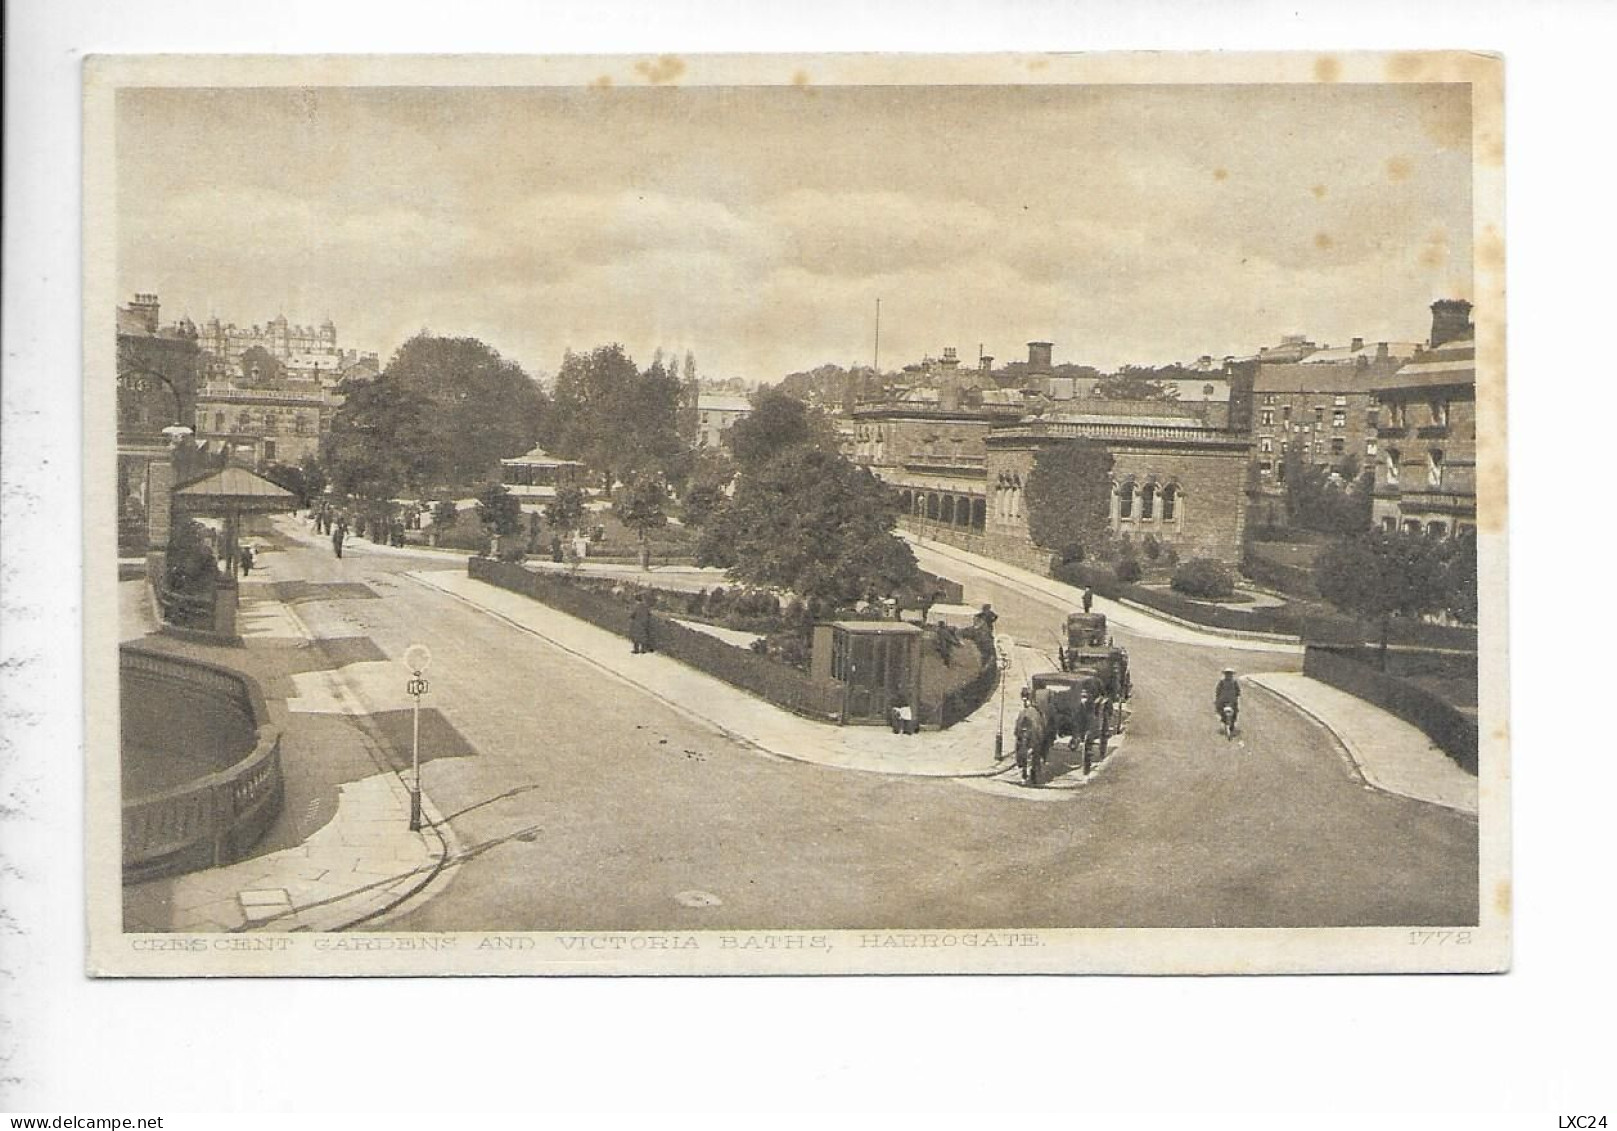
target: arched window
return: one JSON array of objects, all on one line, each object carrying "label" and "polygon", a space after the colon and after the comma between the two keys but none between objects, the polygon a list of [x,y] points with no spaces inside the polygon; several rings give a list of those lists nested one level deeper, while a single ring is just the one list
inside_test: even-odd
[{"label": "arched window", "polygon": [[934,492],[927,495],[927,507],[926,518],[936,521],[939,517],[939,501],[938,497]]},{"label": "arched window", "polygon": [[1175,521],[1179,491],[1177,485],[1169,484],[1163,488],[1161,496],[1161,517],[1164,522]]},{"label": "arched window", "polygon": [[1443,462],[1444,456],[1442,451],[1438,449],[1431,449],[1428,454],[1428,471],[1429,487],[1441,487],[1443,483]]},{"label": "arched window", "polygon": [[955,499],[953,495],[944,495],[942,499],[941,508],[941,521],[947,524],[954,524]]},{"label": "arched window", "polygon": [[1133,483],[1129,482],[1122,485],[1118,490],[1118,514],[1120,519],[1132,519],[1135,488]]},{"label": "arched window", "polygon": [[1157,490],[1155,484],[1146,484],[1141,491],[1141,520],[1152,520],[1155,516],[1155,506]]},{"label": "arched window", "polygon": [[971,526],[978,531],[985,529],[986,521],[986,500],[980,497],[972,499],[971,512]]},{"label": "arched window", "polygon": [[1390,485],[1395,485],[1399,483],[1400,463],[1400,451],[1395,448],[1388,448],[1385,454],[1386,482]]},{"label": "arched window", "polygon": [[900,496],[901,502],[901,506],[905,513],[910,513],[913,508],[913,497],[912,492],[908,490],[903,490]]},{"label": "arched window", "polygon": [[956,524],[962,527],[969,527],[971,523],[971,511],[972,501],[969,496],[962,496],[957,499],[955,511]]}]

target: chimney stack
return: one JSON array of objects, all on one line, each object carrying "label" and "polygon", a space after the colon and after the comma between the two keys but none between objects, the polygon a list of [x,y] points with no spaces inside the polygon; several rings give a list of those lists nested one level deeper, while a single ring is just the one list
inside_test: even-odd
[{"label": "chimney stack", "polygon": [[1376,362],[1386,362],[1389,358],[1389,344],[1384,341],[1377,343],[1376,358]]},{"label": "chimney stack", "polygon": [[1432,325],[1429,346],[1435,349],[1451,341],[1470,337],[1474,331],[1470,316],[1473,304],[1464,300],[1437,300],[1431,305]]},{"label": "chimney stack", "polygon": [[985,374],[991,373],[993,366],[994,357],[991,355],[983,355],[980,359],[980,371]]},{"label": "chimney stack", "polygon": [[1042,341],[1033,341],[1028,343],[1028,358],[1027,371],[1030,376],[1047,375],[1052,372],[1052,359],[1053,343]]},{"label": "chimney stack", "polygon": [[156,333],[159,326],[160,305],[157,294],[137,293],[127,309],[138,318],[149,333]]},{"label": "chimney stack", "polygon": [[1351,350],[1355,352],[1362,350],[1364,347],[1364,340],[1361,336],[1356,336],[1351,339]]}]

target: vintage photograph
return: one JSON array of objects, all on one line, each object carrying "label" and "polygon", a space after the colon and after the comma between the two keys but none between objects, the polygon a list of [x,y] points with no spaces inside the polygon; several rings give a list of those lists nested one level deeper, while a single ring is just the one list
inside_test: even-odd
[{"label": "vintage photograph", "polygon": [[90,972],[107,975],[1394,971],[1503,969],[1509,962],[1501,63],[1481,54],[1168,56],[91,59],[85,75],[85,404]]}]

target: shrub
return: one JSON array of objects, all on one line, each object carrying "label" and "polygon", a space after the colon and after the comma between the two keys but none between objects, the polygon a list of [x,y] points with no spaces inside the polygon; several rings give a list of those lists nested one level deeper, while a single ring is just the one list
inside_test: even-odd
[{"label": "shrub", "polygon": [[527,547],[519,536],[512,535],[501,539],[499,554],[499,560],[503,562],[521,562],[525,560],[527,552]]},{"label": "shrub", "polygon": [[1120,559],[1115,568],[1116,579],[1120,582],[1127,584],[1133,584],[1141,580],[1143,576],[1143,568],[1137,558],[1131,556]]},{"label": "shrub", "polygon": [[1179,555],[1176,549],[1171,546],[1165,546],[1162,551],[1163,555],[1162,559],[1165,565],[1172,567],[1178,565],[1179,561]]},{"label": "shrub", "polygon": [[1145,534],[1142,547],[1145,558],[1149,561],[1155,562],[1162,556],[1162,545],[1154,534]]},{"label": "shrub", "polygon": [[433,508],[433,525],[441,530],[453,527],[457,523],[459,511],[454,500],[445,499],[438,502]]},{"label": "shrub", "polygon": [[1174,572],[1171,582],[1172,589],[1192,597],[1215,600],[1231,596],[1234,592],[1234,580],[1228,568],[1214,558],[1196,558],[1185,563]]}]

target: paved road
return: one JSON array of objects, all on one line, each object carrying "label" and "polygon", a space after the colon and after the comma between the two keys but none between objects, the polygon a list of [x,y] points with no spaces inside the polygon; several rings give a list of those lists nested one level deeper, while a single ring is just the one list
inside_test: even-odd
[{"label": "paved road", "polygon": [[[341,599],[304,599],[297,613],[318,637],[365,636],[392,659],[415,639],[430,641],[434,654],[425,791],[456,832],[467,856],[438,894],[387,926],[392,930],[556,930],[859,927],[1415,925],[1473,923],[1476,913],[1476,822],[1460,814],[1366,789],[1323,731],[1277,700],[1249,691],[1239,742],[1221,739],[1208,702],[1223,652],[1131,639],[1137,708],[1127,746],[1095,781],[1053,803],[1029,803],[1004,788],[834,770],[770,758],[708,730],[592,666],[403,575],[405,570],[446,567],[443,559],[385,553],[356,538],[340,562],[321,546],[287,543],[277,576],[360,583]],[[973,578],[967,599],[993,601],[1013,635],[1036,641],[1066,610]],[[409,756],[403,699],[358,686],[401,758]],[[1296,660],[1244,652],[1227,657],[1241,670],[1295,668]]]}]

